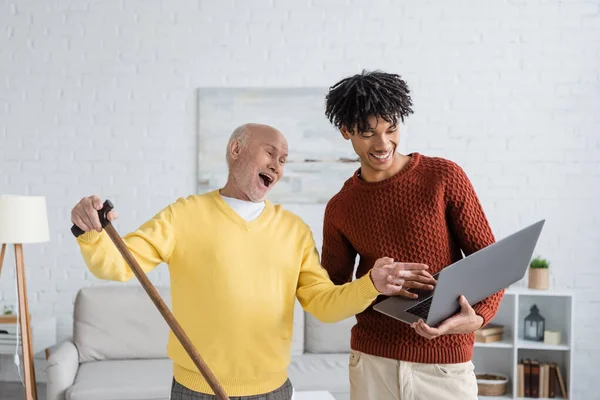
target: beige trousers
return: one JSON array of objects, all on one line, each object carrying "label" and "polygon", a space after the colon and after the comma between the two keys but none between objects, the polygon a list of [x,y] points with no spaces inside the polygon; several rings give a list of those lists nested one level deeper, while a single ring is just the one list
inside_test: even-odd
[{"label": "beige trousers", "polygon": [[430,364],[406,362],[379,357],[352,350],[350,354],[349,369],[351,400],[477,400],[478,389],[472,361],[454,364]]}]

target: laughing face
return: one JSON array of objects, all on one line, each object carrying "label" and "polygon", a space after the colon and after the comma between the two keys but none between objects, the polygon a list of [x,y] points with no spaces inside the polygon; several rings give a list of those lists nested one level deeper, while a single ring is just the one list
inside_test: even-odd
[{"label": "laughing face", "polygon": [[264,201],[268,192],[273,188],[283,175],[285,162],[287,158],[288,150],[287,142],[281,132],[269,126],[263,125],[252,125],[245,145],[238,141],[233,142],[229,149],[232,161],[230,175],[230,181],[226,187],[231,196],[247,201],[258,202]]},{"label": "laughing face", "polygon": [[373,181],[377,181],[388,178],[396,173],[398,164],[402,163],[401,156],[396,153],[400,135],[398,126],[394,126],[380,117],[368,117],[369,127],[366,132],[358,132],[357,129],[353,132],[343,127],[341,131],[345,139],[350,140],[355,151],[360,158],[361,166],[361,174],[366,180]]}]

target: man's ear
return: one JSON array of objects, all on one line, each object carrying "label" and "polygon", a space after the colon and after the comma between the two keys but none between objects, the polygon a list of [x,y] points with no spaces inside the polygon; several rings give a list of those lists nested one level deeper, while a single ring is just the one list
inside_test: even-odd
[{"label": "man's ear", "polygon": [[350,140],[351,137],[353,133],[344,126],[343,125],[340,129],[340,131],[345,140]]},{"label": "man's ear", "polygon": [[242,147],[240,142],[241,141],[233,139],[229,144],[229,148],[228,149],[230,156],[232,160],[236,160],[239,156],[242,150]]}]

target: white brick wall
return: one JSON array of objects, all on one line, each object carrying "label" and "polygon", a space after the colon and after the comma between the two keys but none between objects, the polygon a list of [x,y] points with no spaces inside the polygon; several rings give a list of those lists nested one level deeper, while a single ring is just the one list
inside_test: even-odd
[{"label": "white brick wall", "polygon": [[[200,86],[325,86],[362,69],[381,69],[402,74],[412,87],[416,113],[408,120],[401,149],[449,157],[463,165],[474,182],[499,238],[537,218],[549,218],[538,251],[552,260],[553,284],[576,291],[576,398],[599,398],[593,381],[600,352],[599,267],[600,128],[600,2],[547,0],[482,2],[318,0],[296,1],[141,1],[4,1],[0,2],[0,193],[41,194],[48,196],[52,240],[49,244],[24,246],[32,314],[55,313],[60,319],[60,339],[70,334],[72,299],[80,286],[101,284],[87,273],[70,232],[70,208],[82,197],[96,192],[113,200],[122,213],[117,228],[122,233],[134,228],[168,202],[194,191],[196,167],[196,89]],[[0,303],[15,302],[11,251],[0,281]],[[169,282],[165,266],[151,273],[153,282]],[[0,370],[0,378],[15,379],[6,361]]]}]

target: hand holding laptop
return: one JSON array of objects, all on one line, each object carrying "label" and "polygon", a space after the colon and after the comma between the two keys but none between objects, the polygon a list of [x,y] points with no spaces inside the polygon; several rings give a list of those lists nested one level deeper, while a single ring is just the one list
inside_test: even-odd
[{"label": "hand holding laptop", "polygon": [[[420,289],[412,290],[421,293],[418,300],[401,296],[391,296],[373,306],[374,310],[411,325],[418,323],[420,332],[427,337],[436,337],[440,334],[470,332],[479,328],[483,319],[473,311],[472,306],[496,294],[523,278],[526,272],[535,247],[546,220],[540,220],[492,244],[473,252],[445,267],[433,277],[437,280],[434,290],[428,293]],[[437,327],[433,331],[431,327]]]},{"label": "hand holding laptop", "polygon": [[461,295],[459,298],[459,302],[461,309],[459,313],[445,320],[436,328],[430,327],[421,319],[411,324],[411,327],[420,335],[428,339],[432,339],[443,335],[452,334],[468,334],[480,328],[483,323],[483,318],[475,313],[475,312],[465,297]]}]

